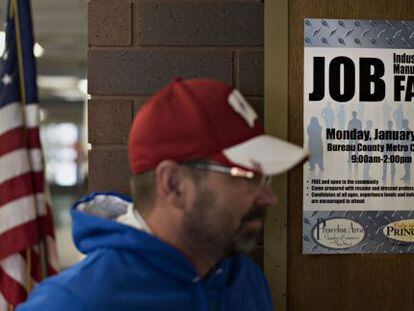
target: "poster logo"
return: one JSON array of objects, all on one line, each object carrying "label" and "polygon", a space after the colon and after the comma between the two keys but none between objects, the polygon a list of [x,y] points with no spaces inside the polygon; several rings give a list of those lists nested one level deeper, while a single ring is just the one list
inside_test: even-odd
[{"label": "poster logo", "polygon": [[403,242],[414,242],[414,219],[409,219],[405,220],[402,220],[390,223],[384,227],[383,232],[384,235],[391,239]]},{"label": "poster logo", "polygon": [[365,230],[362,225],[355,221],[347,218],[335,218],[327,219],[319,218],[314,228],[312,233],[313,237],[317,243],[325,247],[332,249],[344,249],[352,247],[357,245],[364,239],[365,235]]}]

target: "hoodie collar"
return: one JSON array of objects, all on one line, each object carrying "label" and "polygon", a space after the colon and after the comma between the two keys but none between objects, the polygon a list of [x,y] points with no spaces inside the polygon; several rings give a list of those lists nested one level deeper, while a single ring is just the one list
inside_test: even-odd
[{"label": "hoodie collar", "polygon": [[152,234],[152,232],[144,219],[136,209],[135,210],[132,203],[127,206],[127,210],[126,213],[119,216],[116,221],[119,223],[127,225],[139,230],[143,231],[149,234]]},{"label": "hoodie collar", "polygon": [[[184,254],[172,246],[159,239],[155,236],[144,231],[128,225],[117,222],[119,218],[126,215],[132,202],[130,198],[111,192],[105,193],[93,193],[85,197],[74,204],[71,211],[73,222],[73,237],[75,244],[80,251],[85,254],[91,253],[97,250],[106,248],[122,250],[137,255],[140,259],[144,259],[148,266],[164,275],[189,283],[197,283],[202,281],[191,263]],[[220,273],[213,273],[210,275],[225,275],[222,273],[224,265],[224,261],[217,265],[217,271]]]}]

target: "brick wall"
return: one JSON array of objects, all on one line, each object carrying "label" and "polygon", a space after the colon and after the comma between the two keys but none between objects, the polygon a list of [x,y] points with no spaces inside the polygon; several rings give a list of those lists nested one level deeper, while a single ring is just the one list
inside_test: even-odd
[{"label": "brick wall", "polygon": [[[127,156],[127,137],[129,128],[134,116],[146,98],[176,77],[190,78],[199,77],[220,79],[238,87],[256,109],[263,121],[263,80],[264,2],[256,0],[219,0],[214,1],[194,0],[190,1],[176,0],[149,1],[131,0],[90,0],[88,7],[88,79],[90,99],[88,103],[89,142],[93,145],[89,155],[89,191],[106,191],[110,190],[129,194],[129,170]],[[261,262],[262,249],[257,249],[255,257]]]}]

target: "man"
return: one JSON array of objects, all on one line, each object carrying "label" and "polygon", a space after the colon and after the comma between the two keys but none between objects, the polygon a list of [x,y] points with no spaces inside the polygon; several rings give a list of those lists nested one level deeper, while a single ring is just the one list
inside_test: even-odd
[{"label": "man", "polygon": [[55,277],[49,279],[38,286],[27,303],[22,305],[18,310],[204,310],[272,310],[272,303],[266,281],[261,271],[244,253],[252,249],[260,236],[266,208],[275,203],[275,197],[269,185],[270,176],[282,172],[304,160],[306,153],[298,147],[264,134],[254,111],[238,91],[221,82],[210,80],[192,80],[182,81],[178,79],[152,97],[136,116],[130,132],[128,153],[133,176],[131,181],[134,205],[128,199],[114,194],[92,194],[76,204],[72,211],[74,238],[77,247],[88,256],[83,261]]}]

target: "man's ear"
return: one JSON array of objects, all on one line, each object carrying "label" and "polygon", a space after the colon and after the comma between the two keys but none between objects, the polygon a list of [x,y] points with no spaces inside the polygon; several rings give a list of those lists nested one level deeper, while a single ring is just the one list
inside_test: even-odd
[{"label": "man's ear", "polygon": [[171,160],[164,160],[158,164],[155,170],[155,175],[157,187],[157,194],[159,198],[166,202],[168,205],[183,208],[186,202],[186,179],[188,178],[184,173],[183,168],[175,162]]}]

